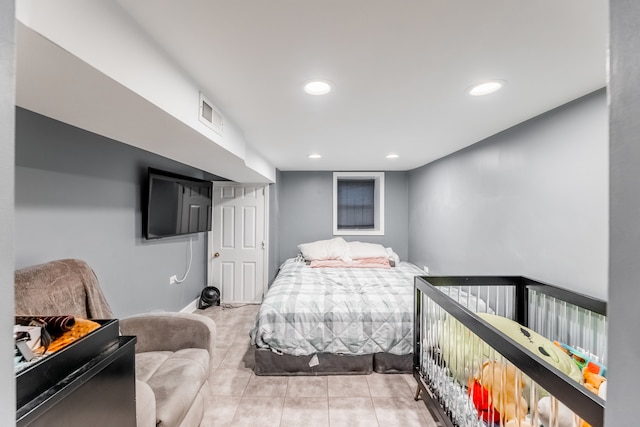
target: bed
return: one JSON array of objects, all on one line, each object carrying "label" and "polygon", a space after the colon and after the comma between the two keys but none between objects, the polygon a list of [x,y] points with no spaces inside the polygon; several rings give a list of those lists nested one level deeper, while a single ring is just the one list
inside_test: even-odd
[{"label": "bed", "polygon": [[416,399],[421,397],[440,426],[475,427],[499,426],[512,427],[552,426],[565,427],[603,426],[606,391],[606,302],[523,277],[422,277],[415,278],[414,376],[418,382]]},{"label": "bed", "polygon": [[311,256],[302,244],[302,255],[285,261],[262,303],[250,335],[255,348],[255,374],[260,375],[310,375],[388,373],[411,372],[413,359],[413,285],[415,276],[423,274],[419,268],[407,262],[387,262],[386,266],[372,265],[357,260],[388,258],[393,253],[378,245],[385,252],[376,257],[358,258],[353,250],[348,253],[355,257],[348,261],[338,259],[342,250],[330,251],[318,257]]}]

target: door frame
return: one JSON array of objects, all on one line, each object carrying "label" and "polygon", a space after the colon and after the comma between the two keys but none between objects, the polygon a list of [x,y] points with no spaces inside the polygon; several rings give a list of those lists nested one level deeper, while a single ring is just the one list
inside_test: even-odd
[{"label": "door frame", "polygon": [[[241,183],[225,181],[212,181],[215,192],[215,187],[224,186],[244,187],[251,186],[263,189],[264,199],[264,239],[263,262],[263,289],[268,289],[269,267],[268,261],[269,259],[269,184],[265,183]],[[213,239],[212,234],[214,230],[213,226],[214,220],[214,206],[212,197],[212,208],[211,225],[212,231],[207,233],[207,286],[213,286],[213,270],[212,266],[213,258],[213,249],[212,251]],[[264,299],[264,292],[261,298]]]}]

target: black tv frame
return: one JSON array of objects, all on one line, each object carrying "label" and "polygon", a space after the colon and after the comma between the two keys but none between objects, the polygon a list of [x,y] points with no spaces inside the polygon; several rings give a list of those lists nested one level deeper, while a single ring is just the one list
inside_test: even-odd
[{"label": "black tv frame", "polygon": [[[196,178],[164,170],[149,167],[147,171],[146,181],[143,187],[142,231],[143,237],[148,240],[156,240],[164,238],[188,235],[211,231],[213,184],[212,182],[204,179]],[[202,185],[209,187],[210,191],[208,197],[210,202],[208,206],[208,219],[206,225],[206,229],[200,229],[196,231],[188,232],[165,233],[161,234],[150,234],[149,223],[151,204],[151,196],[153,177],[167,178],[167,181],[171,180],[175,180],[179,183]]]}]

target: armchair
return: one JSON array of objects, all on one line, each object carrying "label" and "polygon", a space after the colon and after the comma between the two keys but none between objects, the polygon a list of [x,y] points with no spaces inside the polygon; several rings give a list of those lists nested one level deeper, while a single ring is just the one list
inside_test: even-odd
[{"label": "armchair", "polygon": [[[198,314],[166,312],[141,314],[119,320],[122,335],[137,335],[136,354],[136,409],[137,425],[141,427],[154,426],[186,427],[200,425],[204,411],[204,397],[207,393],[209,371],[214,353],[216,334],[215,323],[209,318]],[[54,261],[18,270],[15,274],[15,305],[16,315],[70,315],[91,319],[107,319],[113,317],[111,309],[100,288],[97,277],[86,262],[74,259]]]}]

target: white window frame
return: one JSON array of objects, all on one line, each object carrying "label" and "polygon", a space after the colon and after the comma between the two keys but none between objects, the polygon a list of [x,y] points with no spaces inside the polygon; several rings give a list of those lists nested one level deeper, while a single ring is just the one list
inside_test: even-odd
[{"label": "white window frame", "polygon": [[[361,235],[384,235],[384,182],[385,184],[384,172],[333,172],[333,235],[343,236],[350,235],[356,236]],[[343,180],[346,179],[372,179],[375,181],[374,196],[374,220],[375,224],[373,229],[364,230],[344,229],[342,230],[338,229],[338,207],[337,194],[338,180]]]}]

